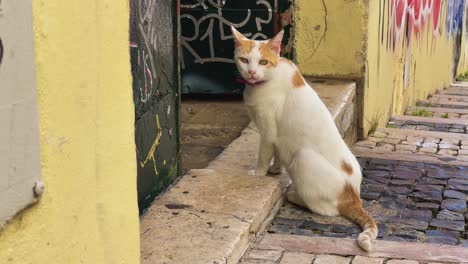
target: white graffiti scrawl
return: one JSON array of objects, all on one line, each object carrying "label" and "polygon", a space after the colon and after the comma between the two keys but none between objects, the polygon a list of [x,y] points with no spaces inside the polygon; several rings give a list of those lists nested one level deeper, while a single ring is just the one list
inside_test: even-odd
[{"label": "white graffiti scrawl", "polygon": [[[187,50],[195,59],[194,62],[201,64],[209,62],[213,62],[234,63],[233,59],[220,56],[216,54],[216,49],[214,45],[215,30],[220,30],[217,32],[221,40],[233,39],[231,32],[225,32],[226,26],[232,25],[237,28],[241,28],[247,25],[250,20],[255,21],[256,29],[257,33],[253,34],[244,32],[246,36],[255,39],[267,39],[266,35],[262,33],[262,25],[270,23],[273,18],[273,9],[270,3],[266,0],[257,0],[256,3],[259,9],[267,10],[268,17],[253,17],[252,13],[250,9],[246,9],[243,17],[236,21],[228,21],[223,15],[223,8],[228,0],[197,0],[197,3],[190,5],[182,5],[182,7],[191,8],[201,7],[207,11],[210,5],[218,11],[209,13],[197,19],[192,14],[182,14],[180,17],[181,23],[184,23],[184,26],[181,38],[181,46]],[[208,41],[209,54],[204,56],[195,50],[191,44],[192,41],[203,42]],[[191,36],[184,34],[184,29],[189,25],[193,25],[193,34]],[[183,57],[181,63],[181,68],[185,68]]]}]

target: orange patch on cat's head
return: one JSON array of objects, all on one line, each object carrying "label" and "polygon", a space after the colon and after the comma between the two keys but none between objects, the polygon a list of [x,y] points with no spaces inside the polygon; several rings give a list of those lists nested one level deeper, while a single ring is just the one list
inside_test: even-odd
[{"label": "orange patch on cat's head", "polygon": [[341,168],[344,172],[350,176],[353,174],[353,169],[351,165],[345,161],[343,161],[342,164]]},{"label": "orange patch on cat's head", "polygon": [[247,39],[243,40],[242,39],[237,42],[236,40],[236,49],[238,49],[242,54],[246,54],[250,53],[255,46],[255,42]]},{"label": "orange patch on cat's head", "polygon": [[271,42],[260,42],[259,50],[262,58],[266,60],[270,63],[267,65],[272,66],[277,66],[280,56],[275,52],[270,43]]},{"label": "orange patch on cat's head", "polygon": [[233,27],[231,27],[231,28],[235,42],[235,46],[241,53],[246,54],[251,52],[251,51],[255,46],[255,41],[251,40],[248,39]]},{"label": "orange patch on cat's head", "polygon": [[296,69],[293,75],[292,79],[292,83],[294,88],[300,88],[305,86],[305,82],[304,79],[298,69]]}]

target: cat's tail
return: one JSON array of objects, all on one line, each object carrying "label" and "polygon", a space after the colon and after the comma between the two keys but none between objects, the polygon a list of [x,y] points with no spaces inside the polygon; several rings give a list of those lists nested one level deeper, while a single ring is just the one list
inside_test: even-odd
[{"label": "cat's tail", "polygon": [[372,240],[377,238],[378,230],[377,226],[375,222],[368,214],[364,209],[359,194],[351,184],[346,184],[344,189],[340,196],[338,208],[341,215],[356,223],[362,227],[363,232],[359,234],[358,239],[358,243],[360,247],[366,251],[371,251],[372,247]]}]

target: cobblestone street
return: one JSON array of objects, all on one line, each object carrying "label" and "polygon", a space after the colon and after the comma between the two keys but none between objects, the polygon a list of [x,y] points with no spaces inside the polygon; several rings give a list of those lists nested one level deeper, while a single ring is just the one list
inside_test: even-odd
[{"label": "cobblestone street", "polygon": [[467,133],[468,117],[468,95],[468,83],[458,83],[413,107],[409,107],[404,116],[394,116],[389,123],[389,127],[375,131],[367,140],[356,143],[352,149],[359,159],[363,172],[361,195],[365,207],[378,223],[379,232],[374,251],[368,254],[360,250],[355,244],[355,240],[360,231],[358,226],[341,217],[325,217],[285,202],[263,236],[245,255],[241,263],[245,264],[302,263],[312,264],[337,263],[368,263],[407,264],[432,263],[459,263],[468,262],[467,202],[468,186],[468,137]]}]

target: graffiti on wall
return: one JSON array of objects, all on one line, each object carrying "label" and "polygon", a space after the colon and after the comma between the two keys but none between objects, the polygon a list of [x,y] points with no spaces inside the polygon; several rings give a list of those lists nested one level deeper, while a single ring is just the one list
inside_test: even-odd
[{"label": "graffiti on wall", "polygon": [[463,27],[463,19],[465,8],[465,0],[451,0],[447,2],[446,21],[446,32],[448,37],[453,37],[461,33],[461,31]]},{"label": "graffiti on wall", "polygon": [[[390,0],[386,3],[382,3],[385,5],[389,4],[390,20],[389,29],[387,33],[391,44],[398,41],[403,37],[411,37],[410,35],[414,34],[418,36],[427,24],[431,25],[426,28],[431,30],[434,37],[440,33],[441,23],[445,23],[445,29],[447,37],[453,37],[460,33],[462,28],[463,18],[465,6],[465,0],[452,0],[446,1],[445,16],[443,16],[443,0]],[[384,14],[387,10],[384,7]],[[440,20],[445,17],[445,21]]]},{"label": "graffiti on wall", "polygon": [[130,0],[130,49],[131,69],[133,84],[133,95],[135,110],[135,133],[137,169],[138,199],[140,213],[151,203],[153,199],[169,185],[179,175],[179,95],[178,53],[177,44],[178,29],[177,18],[177,1],[155,0]]},{"label": "graffiti on wall", "polygon": [[149,99],[153,93],[159,92],[157,88],[153,86],[153,79],[157,78],[152,70],[150,56],[145,49],[141,49],[136,42],[130,42],[130,48],[135,50],[136,54],[137,68],[140,72],[134,73],[142,77],[136,80],[136,84],[139,95],[136,99],[142,103],[146,103]]},{"label": "graffiti on wall", "polygon": [[379,28],[381,45],[391,50],[395,51],[396,47],[401,47],[405,54],[403,54],[404,66],[403,78],[405,87],[409,86],[410,72],[416,72],[416,63],[412,61],[412,45],[413,41],[421,41],[421,35],[432,36],[425,45],[429,52],[434,52],[439,38],[445,36],[450,40],[454,40],[453,44],[454,58],[454,65],[457,65],[460,54],[460,38],[463,25],[463,19],[466,1],[464,0],[385,0],[379,2],[380,11],[379,16],[380,26]]}]

